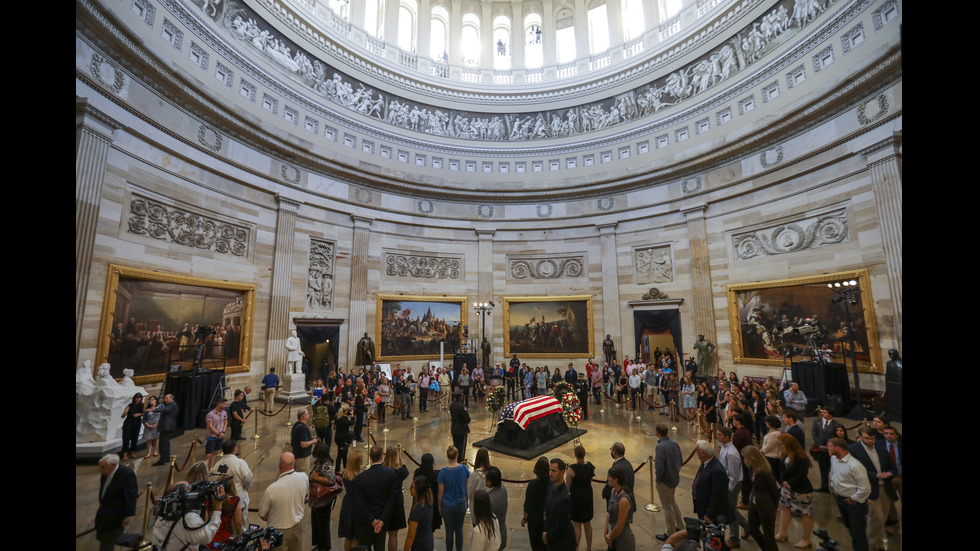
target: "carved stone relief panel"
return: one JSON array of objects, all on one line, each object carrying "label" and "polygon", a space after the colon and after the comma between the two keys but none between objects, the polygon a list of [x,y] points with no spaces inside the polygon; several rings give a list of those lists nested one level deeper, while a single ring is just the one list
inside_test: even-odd
[{"label": "carved stone relief panel", "polygon": [[507,256],[508,278],[519,280],[544,279],[564,279],[585,277],[586,258],[584,254],[577,254],[573,255],[553,256]]},{"label": "carved stone relief panel", "polygon": [[333,278],[335,243],[321,239],[311,238],[310,244],[309,263],[307,282],[307,306],[312,309],[329,309],[332,304],[334,285]]},{"label": "carved stone relief panel", "polygon": [[841,209],[789,223],[785,223],[740,234],[733,235],[733,250],[736,260],[746,260],[762,256],[771,256],[820,247],[849,241],[850,237],[846,209]]},{"label": "carved stone relief panel", "polygon": [[634,248],[633,253],[633,271],[636,284],[641,285],[670,282],[674,281],[673,260],[671,245],[653,245]]},{"label": "carved stone relief panel", "polygon": [[249,252],[251,229],[247,226],[222,220],[214,216],[200,214],[187,209],[133,193],[131,197],[129,217],[127,223],[128,232],[189,247],[242,257],[247,256]]},{"label": "carved stone relief panel", "polygon": [[444,279],[459,280],[461,276],[462,256],[437,256],[395,251],[384,251],[383,256],[384,273],[388,276],[428,279]]}]

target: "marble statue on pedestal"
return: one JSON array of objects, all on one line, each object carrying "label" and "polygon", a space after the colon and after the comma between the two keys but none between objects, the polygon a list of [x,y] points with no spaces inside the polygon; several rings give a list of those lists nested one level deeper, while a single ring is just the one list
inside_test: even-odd
[{"label": "marble statue on pedestal", "polygon": [[136,391],[144,395],[150,394],[143,388],[134,384],[131,378],[132,370],[124,370],[123,385],[116,381],[110,374],[110,364],[104,363],[99,366],[97,375],[93,378],[91,366],[91,361],[86,360],[76,372],[76,443],[104,442],[121,439],[121,434],[123,421],[121,415],[126,405],[130,403]]}]

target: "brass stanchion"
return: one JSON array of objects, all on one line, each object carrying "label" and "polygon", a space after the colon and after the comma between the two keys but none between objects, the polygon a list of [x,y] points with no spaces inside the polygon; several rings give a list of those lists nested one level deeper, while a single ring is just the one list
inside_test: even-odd
[{"label": "brass stanchion", "polygon": [[382,411],[384,415],[384,428],[382,432],[386,435],[389,431],[387,424],[388,419],[387,410],[387,402],[382,402],[380,403]]},{"label": "brass stanchion", "polygon": [[369,414],[365,413],[366,422],[368,433],[368,437],[365,441],[363,448],[368,449],[370,448],[370,444],[372,432],[371,431],[371,419]]},{"label": "brass stanchion", "polygon": [[[676,423],[677,418],[679,415],[677,408],[676,403],[670,402],[671,417],[672,423]],[[675,433],[675,441],[676,439],[676,435],[677,429],[676,425],[672,425],[672,429]]]},{"label": "brass stanchion", "polygon": [[654,459],[652,455],[648,457],[648,464],[650,468],[650,482],[651,502],[646,505],[645,509],[650,512],[658,512],[663,509],[656,503],[655,496],[655,487],[654,489],[655,480]]},{"label": "brass stanchion", "polygon": [[[257,424],[258,422],[258,415],[255,416],[254,426],[254,430],[255,432],[251,438],[250,436],[251,439],[256,440],[260,438]],[[250,414],[250,415],[255,412],[253,410]]]},{"label": "brass stanchion", "polygon": [[287,419],[285,424],[286,428],[292,426],[291,417],[291,413],[292,399],[288,398],[287,399],[287,404],[288,408],[287,413]]},{"label": "brass stanchion", "polygon": [[[145,537],[149,532],[149,520],[153,511],[153,504],[151,499],[152,487],[152,482],[146,482],[146,492],[145,490],[146,502],[142,522],[142,533]],[[144,537],[139,543],[137,547],[138,551],[148,551],[152,548],[152,544]]]}]

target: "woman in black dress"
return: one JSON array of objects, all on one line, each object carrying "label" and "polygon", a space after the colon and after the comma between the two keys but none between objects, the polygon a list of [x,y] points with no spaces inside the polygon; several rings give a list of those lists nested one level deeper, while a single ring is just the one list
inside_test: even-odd
[{"label": "woman in black dress", "polygon": [[759,545],[762,551],[778,551],[775,536],[776,513],[780,497],[780,486],[772,473],[770,465],[759,449],[754,446],[750,445],[743,448],[741,452],[745,463],[752,475],[752,487],[748,507],[748,515],[749,531],[752,537]]},{"label": "woman in black dress", "polygon": [[354,423],[350,407],[347,403],[341,403],[340,411],[338,412],[335,423],[336,430],[335,441],[338,447],[336,467],[337,472],[345,468],[348,461],[348,451],[352,443],[351,427]]},{"label": "woman in black dress", "polygon": [[344,496],[342,501],[338,525],[338,536],[345,539],[344,550],[348,551],[357,545],[355,519],[358,517],[353,496],[355,492],[356,476],[361,472],[363,460],[363,453],[359,450],[353,450],[349,455],[347,465],[343,475],[343,481],[345,488]]},{"label": "woman in black dress", "polygon": [[525,495],[524,514],[520,525],[528,527],[529,539],[532,551],[545,551],[547,547],[542,539],[544,527],[544,513],[548,486],[550,482],[549,475],[550,464],[547,457],[542,456],[536,461],[533,471],[536,477],[528,483]]},{"label": "woman in black dress", "polygon": [[586,451],[584,447],[580,445],[573,450],[577,462],[570,465],[566,472],[566,478],[565,482],[569,489],[571,505],[571,517],[575,530],[577,547],[581,540],[583,528],[585,533],[586,545],[585,549],[590,550],[592,546],[592,529],[591,524],[594,514],[592,482],[595,472],[594,464],[585,461]]},{"label": "woman in black dress", "polygon": [[386,524],[388,532],[388,551],[398,551],[398,531],[407,527],[406,515],[405,515],[403,491],[403,484],[409,475],[409,470],[405,465],[401,457],[399,448],[394,446],[389,446],[386,450],[383,462],[384,466],[393,468],[396,472],[399,478],[397,495],[391,518]]},{"label": "woman in black dress", "polygon": [[[434,469],[434,456],[430,453],[424,453],[420,459],[420,467],[415,470],[413,477],[424,476],[428,481],[428,488],[438,488],[437,476],[439,471]],[[438,500],[433,499],[431,521],[431,531],[434,532],[440,528],[442,524],[441,513],[440,515]]]},{"label": "woman in black dress", "polygon": [[716,407],[716,398],[710,386],[702,382],[698,400],[699,410],[703,412],[703,421],[706,425],[705,429],[711,430],[711,426],[715,424],[717,420]]},{"label": "woman in black dress", "polygon": [[121,460],[127,460],[127,452],[134,460],[136,457],[136,449],[138,442],[144,406],[143,401],[143,395],[138,392],[134,395],[130,404],[126,406],[121,416],[124,420],[122,434],[123,434],[122,443]]},{"label": "woman in black dress", "polygon": [[[318,503],[311,503],[311,518],[312,540],[316,551],[331,551],[330,530],[330,518],[336,496],[332,496]],[[335,478],[334,467],[329,455],[330,448],[329,441],[325,442],[321,441],[316,444],[312,453],[314,461],[310,476],[310,480],[332,487]]]}]

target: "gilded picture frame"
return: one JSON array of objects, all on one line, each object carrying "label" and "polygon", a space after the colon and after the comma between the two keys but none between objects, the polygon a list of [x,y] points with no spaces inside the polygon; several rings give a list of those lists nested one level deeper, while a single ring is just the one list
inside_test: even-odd
[{"label": "gilded picture frame", "polygon": [[849,305],[850,320],[853,331],[859,372],[882,374],[883,369],[868,269],[862,269],[807,277],[728,285],[727,291],[733,358],[735,363],[782,366],[786,364],[782,352],[785,345],[792,345],[803,351],[808,343],[807,328],[800,331],[801,327],[819,327],[819,331],[812,334],[818,349],[826,342],[831,350],[831,361],[851,366],[849,340],[846,328],[846,316],[843,304],[830,302],[835,296],[827,284],[847,280],[857,280],[861,297],[857,304]]},{"label": "gilded picture frame", "polygon": [[110,264],[108,272],[103,302],[95,364],[110,363],[112,376],[121,378],[123,369],[134,369],[133,383],[144,384],[164,381],[170,365],[180,365],[182,370],[191,369],[198,351],[195,345],[195,326],[211,327],[215,332],[205,337],[207,343],[202,353],[202,368],[223,366],[227,373],[249,372],[256,288],[254,284],[232,282],[193,277]]},{"label": "gilded picture frame", "polygon": [[466,296],[434,296],[379,294],[377,298],[375,354],[379,361],[403,361],[437,359],[439,355],[439,341],[445,339],[444,357],[453,358],[455,349],[452,344],[462,340],[464,327],[467,323]]},{"label": "gilded picture frame", "polygon": [[521,358],[594,358],[594,352],[592,295],[573,295],[567,296],[523,297],[503,297],[504,319],[504,356],[516,354]]}]

